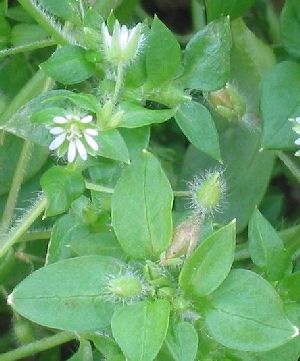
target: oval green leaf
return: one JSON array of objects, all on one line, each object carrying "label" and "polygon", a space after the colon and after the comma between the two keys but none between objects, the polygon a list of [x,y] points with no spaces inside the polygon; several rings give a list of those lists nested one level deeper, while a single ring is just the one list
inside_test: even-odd
[{"label": "oval green leaf", "polygon": [[230,271],[234,258],[236,228],[234,219],[232,222],[215,232],[202,242],[194,252],[186,261],[180,274],[179,281],[180,287],[188,293],[198,297],[203,297],[212,293],[225,279]]},{"label": "oval green leaf", "polygon": [[117,275],[126,265],[115,259],[110,257],[92,256],[85,256],[61,261],[42,268],[36,271],[30,275],[15,288],[8,298],[8,302],[13,308],[17,312],[26,318],[41,325],[48,327],[77,332],[83,332],[99,330],[103,329],[109,326],[112,314],[115,306],[107,302],[104,294],[108,275]]},{"label": "oval green leaf", "polygon": [[170,242],[172,234],[172,216],[173,192],[168,180],[159,163],[153,155],[147,152],[143,152],[141,158],[134,160],[132,164],[125,169],[115,189],[112,199],[112,223],[117,237],[124,251],[133,258],[142,259],[157,259],[161,253],[167,248]]},{"label": "oval green leaf", "polygon": [[257,274],[247,270],[237,269],[232,271],[224,282],[210,297],[209,306],[204,312],[205,321],[212,336],[220,343],[226,347],[242,351],[263,352],[278,347],[299,335],[299,329],[289,321],[283,310],[283,305],[278,294],[270,284]]},{"label": "oval green leaf", "polygon": [[169,322],[170,304],[165,300],[157,300],[150,302],[146,301],[130,306],[126,306],[116,310],[112,318],[111,324],[113,336],[126,356],[131,361],[153,361],[160,349],[166,336]]}]

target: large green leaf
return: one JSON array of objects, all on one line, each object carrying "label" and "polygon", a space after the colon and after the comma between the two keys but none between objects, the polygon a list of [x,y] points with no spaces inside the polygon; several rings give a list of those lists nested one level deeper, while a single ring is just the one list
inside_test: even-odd
[{"label": "large green leaf", "polygon": [[157,300],[152,302],[148,301],[141,302],[130,306],[125,306],[116,310],[112,318],[111,324],[113,336],[128,359],[132,361],[152,361],[160,350],[167,333],[169,320],[170,304],[165,300]]},{"label": "large green leaf", "polygon": [[180,46],[176,38],[170,30],[156,17],[155,17],[153,21],[148,41],[146,55],[146,69],[149,82],[155,86],[159,85],[163,82],[172,79],[177,73],[180,67],[181,61],[181,51]]},{"label": "large green leaf", "polygon": [[260,276],[250,271],[241,269],[237,269],[232,271],[223,283],[210,297],[208,306],[204,313],[205,320],[210,333],[218,342],[227,347],[243,351],[250,351],[257,352],[266,351],[277,347],[296,337],[299,333],[298,328],[289,321],[283,309],[283,305],[278,295],[271,285]]},{"label": "large green leaf", "polygon": [[248,230],[249,242],[249,251],[254,264],[264,272],[267,279],[271,281],[277,281],[283,278],[292,268],[291,258],[288,254],[281,239],[276,231],[268,221],[264,218],[260,212],[256,209],[251,217]]},{"label": "large green leaf", "polygon": [[230,56],[231,42],[230,23],[228,18],[224,18],[213,21],[202,30],[195,34],[186,47],[184,58],[184,72],[183,77],[186,87],[191,88],[200,89],[206,91],[210,91],[218,89],[225,85],[230,76]]},{"label": "large green leaf", "polygon": [[231,268],[234,259],[235,241],[235,220],[226,226],[217,231],[204,240],[186,261],[180,274],[179,283],[182,289],[196,297],[203,297],[208,295],[214,291],[226,278]]},{"label": "large green leaf", "polygon": [[282,62],[275,66],[265,77],[262,86],[261,109],[263,120],[263,128],[262,143],[264,148],[271,149],[293,148],[296,137],[296,133],[292,129],[292,125],[288,118],[299,115],[300,95],[299,89],[300,87],[300,65],[292,62]]},{"label": "large green leaf", "polygon": [[288,52],[297,57],[300,57],[300,40],[299,42],[300,36],[300,4],[298,0],[287,0],[284,4],[280,19],[281,30],[282,40],[284,46],[288,51]]},{"label": "large green leaf", "polygon": [[198,149],[209,155],[214,158],[220,161],[221,157],[220,152],[218,134],[212,117],[209,112],[202,104],[191,101],[182,104],[179,108],[175,116],[176,121],[183,132],[189,141]]},{"label": "large green leaf", "polygon": [[109,326],[114,305],[105,301],[105,293],[108,275],[118,275],[125,265],[113,258],[97,256],[85,256],[61,261],[42,268],[36,271],[29,276],[17,286],[9,297],[9,302],[15,311],[34,322],[49,327],[78,332],[101,330]]},{"label": "large green leaf", "polygon": [[172,218],[171,214],[173,199],[173,193],[170,184],[159,163],[153,155],[147,152],[143,152],[140,158],[134,160],[132,164],[125,169],[115,189],[112,199],[112,223],[118,239],[125,252],[132,257],[141,259],[156,258],[167,248],[170,242],[172,233]]}]

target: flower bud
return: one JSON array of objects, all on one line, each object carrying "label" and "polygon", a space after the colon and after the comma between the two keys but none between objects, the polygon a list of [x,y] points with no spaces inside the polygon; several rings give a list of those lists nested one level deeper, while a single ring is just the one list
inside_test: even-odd
[{"label": "flower bud", "polygon": [[215,110],[218,113],[223,117],[231,121],[235,119],[241,119],[244,115],[246,111],[246,106],[245,101],[236,88],[232,84],[227,83],[223,89],[219,90],[209,93],[208,98],[209,103]]},{"label": "flower bud", "polygon": [[142,24],[140,23],[133,28],[129,29],[124,25],[120,26],[119,22],[116,19],[113,30],[112,35],[110,35],[108,28],[105,24],[102,25],[102,29],[103,45],[105,56],[108,62],[116,66],[122,65],[126,65],[135,58],[138,53],[143,37],[141,33],[142,28]]},{"label": "flower bud", "polygon": [[203,216],[210,215],[219,210],[224,197],[224,194],[226,186],[225,181],[223,177],[223,172],[219,170],[216,170],[211,172],[207,172],[204,176],[200,177],[195,177],[193,181],[189,185],[190,190],[191,194],[191,205],[195,212]]},{"label": "flower bud", "polygon": [[111,100],[108,100],[103,106],[100,115],[99,114],[101,125],[105,128],[113,128],[117,127],[120,123],[125,112],[118,110],[116,112],[113,104]]}]

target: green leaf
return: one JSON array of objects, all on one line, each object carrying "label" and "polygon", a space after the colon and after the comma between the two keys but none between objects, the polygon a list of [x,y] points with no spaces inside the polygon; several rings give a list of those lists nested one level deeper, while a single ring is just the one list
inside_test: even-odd
[{"label": "green leaf", "polygon": [[[260,144],[260,136],[259,132],[251,132],[246,126],[233,124],[228,126],[220,131],[220,142],[221,154],[225,170],[224,174],[226,182],[226,200],[225,205],[223,202],[224,211],[216,215],[215,220],[221,224],[227,223],[235,217],[237,220],[237,231],[239,232],[246,227],[251,216],[255,208],[260,202],[265,192],[270,178],[274,160],[274,156],[272,152],[266,151],[259,152]],[[186,154],[183,166],[182,175],[182,179],[189,180],[195,176],[203,174],[206,170],[210,170],[218,166],[218,163],[190,146]],[[182,183],[182,188],[186,187],[186,183]]]},{"label": "green leaf", "polygon": [[194,361],[196,357],[198,346],[198,336],[194,326],[190,323],[183,321],[175,321],[169,325],[168,332],[163,346],[158,356],[157,361],[164,361],[168,360],[175,361]]},{"label": "green leaf", "polygon": [[286,276],[279,284],[279,288],[282,294],[283,293],[285,297],[291,300],[296,302],[300,302],[300,286],[299,288],[300,282],[300,271],[298,271]]},{"label": "green leaf", "polygon": [[47,199],[47,203],[46,216],[51,216],[63,213],[64,212],[69,209],[71,202],[80,196],[85,190],[85,183],[83,177],[76,171],[65,168],[58,166],[54,166],[44,173],[41,179],[41,186],[46,195]]},{"label": "green leaf", "polygon": [[12,46],[16,46],[14,47],[20,46],[37,41],[40,41],[46,39],[48,35],[44,30],[43,28],[36,24],[26,24],[22,23],[14,26],[11,32],[11,37],[10,39]]},{"label": "green leaf", "polygon": [[203,241],[193,253],[185,262],[179,277],[179,284],[184,291],[197,297],[203,297],[209,295],[220,286],[227,276],[231,268],[234,258],[236,232],[235,225],[235,220],[219,230],[215,232]]},{"label": "green leaf", "polygon": [[17,286],[9,297],[9,301],[14,310],[26,318],[43,326],[77,332],[99,331],[104,329],[109,326],[112,314],[114,309],[114,305],[105,301],[103,295],[107,282],[107,275],[118,275],[120,271],[124,269],[125,265],[115,259],[109,257],[93,256],[85,256],[83,257],[73,258],[61,261],[39,269],[31,274]]},{"label": "green leaf", "polygon": [[132,164],[125,169],[115,189],[112,199],[112,223],[118,239],[124,251],[132,257],[137,259],[158,258],[161,253],[167,248],[171,240],[172,232],[172,214],[173,192],[168,180],[159,163],[154,156],[147,152],[143,152],[141,158],[133,161]]},{"label": "green leaf", "polygon": [[175,77],[179,70],[181,63],[181,52],[180,45],[171,31],[155,16],[152,25],[148,41],[146,53],[146,68],[148,80],[152,85],[157,86],[165,81],[170,80]]},{"label": "green leaf", "polygon": [[207,15],[209,21],[213,20],[222,16],[229,15],[231,20],[239,17],[245,14],[248,9],[252,6],[255,0],[242,0],[244,1],[236,0],[205,0]]},{"label": "green leaf", "polygon": [[62,1],[52,0],[40,0],[40,3],[49,11],[55,15],[74,24],[79,25],[80,25],[81,21],[80,10],[78,2],[75,0],[66,0]]},{"label": "green leaf", "polygon": [[67,360],[70,361],[83,361],[81,360],[88,361],[93,361],[93,358],[92,349],[89,341],[82,339],[81,341],[80,339],[80,344],[79,348],[75,354]]},{"label": "green leaf", "polygon": [[287,0],[284,4],[281,14],[280,19],[281,32],[282,40],[284,46],[290,54],[300,58],[300,40],[299,42],[300,34],[300,4],[298,0]]},{"label": "green leaf", "polygon": [[203,152],[220,161],[221,159],[218,135],[213,119],[208,111],[202,104],[191,101],[181,104],[175,116],[176,121],[183,132],[189,141],[198,149]]},{"label": "green leaf", "polygon": [[271,285],[258,275],[250,271],[241,269],[237,269],[232,271],[222,285],[210,296],[209,305],[204,313],[205,321],[212,336],[220,343],[226,347],[242,351],[263,352],[278,347],[283,344],[296,337],[299,331],[288,319],[284,312],[282,303],[278,295]]},{"label": "green leaf", "polygon": [[145,126],[137,128],[133,129],[125,128],[120,128],[120,132],[127,145],[129,151],[130,157],[131,160],[136,159],[134,158],[140,157],[142,151],[148,147],[150,136],[150,127]]},{"label": "green leaf", "polygon": [[63,84],[67,85],[72,84],[79,83],[89,78],[94,74],[95,70],[95,65],[87,61],[85,57],[85,50],[79,46],[71,45],[67,45],[57,49],[48,60],[40,65],[40,66],[44,72],[55,80]]},{"label": "green leaf", "polygon": [[176,112],[176,109],[162,109],[158,110],[148,109],[134,103],[128,102],[123,102],[121,105],[121,109],[124,113],[120,124],[119,125],[120,127],[129,128],[134,128],[152,124],[155,123],[161,123],[166,121],[174,116]]},{"label": "green leaf", "polygon": [[[9,134],[5,134],[4,141],[0,146],[0,163],[1,167],[0,178],[0,195],[8,192],[11,186],[11,183],[14,176],[17,164],[24,141],[14,136]],[[26,168],[24,176],[24,181],[26,181],[33,177],[41,168],[45,163],[48,157],[48,151],[44,148],[37,146],[35,146],[32,152],[30,160],[30,166]]]},{"label": "green leaf", "polygon": [[230,56],[231,42],[230,23],[228,18],[222,18],[209,24],[202,30],[195,34],[186,47],[184,58],[184,73],[183,77],[186,87],[208,91],[216,90],[224,86],[229,78],[230,72]]},{"label": "green leaf", "polygon": [[289,255],[285,249],[282,241],[276,231],[268,221],[264,218],[260,212],[256,209],[253,214],[250,220],[248,229],[249,247],[250,254],[254,264],[262,270],[270,281],[277,281],[283,278],[285,274],[289,272],[292,268],[292,262]]},{"label": "green leaf", "polygon": [[100,132],[96,139],[98,139],[99,149],[97,152],[97,154],[103,157],[127,163],[129,163],[130,159],[128,149],[124,140],[120,134],[118,130],[114,129],[104,131]]},{"label": "green leaf", "polygon": [[[276,59],[272,48],[255,35],[247,26],[242,18],[239,18],[231,23],[232,40],[233,42],[231,54],[231,74],[232,82],[238,85],[238,88],[243,95],[247,105],[247,113],[259,114],[260,90],[261,82],[264,74],[276,64]],[[254,124],[255,120],[250,117],[249,121]]]},{"label": "green leaf", "polygon": [[94,344],[97,350],[99,350],[101,353],[105,358],[105,360],[110,361],[126,361],[125,357],[116,342],[111,338],[107,336],[101,335],[95,333],[93,334],[88,336],[88,337]]},{"label": "green leaf", "polygon": [[147,301],[141,302],[131,306],[125,306],[116,310],[112,318],[111,324],[113,336],[128,359],[132,361],[152,361],[159,351],[166,336],[169,320],[170,304],[165,300],[157,300],[151,302]]},{"label": "green leaf", "polygon": [[261,111],[263,119],[263,127],[262,144],[264,148],[273,149],[294,148],[294,142],[296,138],[296,134],[292,129],[292,124],[288,119],[293,116],[299,114],[294,114],[297,106],[299,107],[300,101],[300,94],[299,90],[300,84],[300,65],[292,62],[283,62],[276,65],[265,77],[262,86],[261,107]]}]

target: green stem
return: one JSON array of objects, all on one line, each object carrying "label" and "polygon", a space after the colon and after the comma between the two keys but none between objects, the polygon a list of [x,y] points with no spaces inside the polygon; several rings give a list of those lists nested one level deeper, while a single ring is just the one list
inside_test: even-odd
[{"label": "green stem", "polygon": [[46,240],[50,239],[51,235],[51,231],[30,231],[25,233],[21,240],[17,240],[17,242],[22,241],[20,242],[25,242],[37,240]]},{"label": "green stem", "polygon": [[0,229],[0,232],[5,233],[9,228],[11,224],[13,216],[14,210],[18,196],[24,177],[32,152],[34,146],[32,142],[27,140],[24,141],[20,156],[9,193],[4,211],[2,218]]},{"label": "green stem", "polygon": [[31,51],[55,45],[56,43],[51,39],[44,39],[46,40],[37,41],[27,44],[6,49],[0,50],[0,58],[17,54]]},{"label": "green stem", "polygon": [[195,32],[196,32],[202,29],[206,26],[206,19],[205,6],[203,2],[203,1],[196,0],[192,0],[192,14],[193,28]]},{"label": "green stem", "polygon": [[[86,189],[93,190],[93,191],[107,193],[112,194],[114,193],[114,189],[112,188],[96,184],[89,182],[87,182],[85,183]],[[191,192],[189,191],[174,191],[173,193],[175,197],[186,197],[190,196]]]},{"label": "green stem", "polygon": [[4,123],[10,119],[19,109],[22,106],[31,99],[39,94],[46,89],[50,88],[53,83],[53,81],[48,78],[43,72],[42,70],[39,70],[25,85],[20,91],[14,98],[7,107],[5,111],[0,118],[0,125]]},{"label": "green stem", "polygon": [[58,44],[62,45],[70,43],[69,39],[66,36],[62,30],[59,25],[58,25],[40,8],[35,0],[18,0],[21,5],[46,32],[53,37],[53,38]]},{"label": "green stem", "polygon": [[278,157],[285,165],[287,167],[297,180],[299,183],[300,181],[300,170],[299,168],[291,158],[283,152],[281,151],[279,151],[276,153]]},{"label": "green stem", "polygon": [[124,75],[124,68],[123,64],[119,64],[117,70],[117,75],[115,87],[113,96],[112,101],[113,104],[117,104],[119,99],[122,88]]},{"label": "green stem", "polygon": [[0,355],[0,361],[13,361],[27,357],[49,349],[60,345],[70,341],[74,339],[75,335],[71,333],[67,332],[61,332],[56,334],[34,342],[20,347],[16,349]]},{"label": "green stem", "polygon": [[91,182],[86,182],[86,188],[90,190],[97,191],[95,192],[100,192],[112,194],[115,191],[113,190],[115,189],[104,186],[96,184],[90,183]]},{"label": "green stem", "polygon": [[281,37],[280,24],[279,17],[275,10],[273,2],[270,0],[266,0],[266,19],[268,23],[269,33],[272,40],[273,44],[277,45],[281,43]]},{"label": "green stem", "polygon": [[30,208],[22,219],[12,230],[8,235],[0,240],[0,258],[11,247],[16,243],[19,239],[30,227],[34,222],[42,213],[46,209],[47,201],[46,197],[42,196],[34,205],[32,208]]}]

